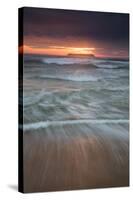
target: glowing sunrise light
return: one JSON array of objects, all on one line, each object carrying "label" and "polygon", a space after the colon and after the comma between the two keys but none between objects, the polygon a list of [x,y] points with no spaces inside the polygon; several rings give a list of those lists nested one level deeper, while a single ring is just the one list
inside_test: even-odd
[{"label": "glowing sunrise light", "polygon": [[70,53],[77,54],[87,54],[94,53],[95,48],[79,48],[75,47],[77,48],[74,47],[73,48],[69,48],[70,52]]},{"label": "glowing sunrise light", "polygon": [[24,52],[25,53],[37,54],[48,55],[60,55],[65,56],[69,54],[79,54],[83,55],[92,54],[94,53],[95,49],[94,47],[73,47],[57,46],[50,46],[43,48],[44,47],[38,48],[40,47],[34,47],[26,45],[24,45],[20,47],[19,50],[20,53]]}]

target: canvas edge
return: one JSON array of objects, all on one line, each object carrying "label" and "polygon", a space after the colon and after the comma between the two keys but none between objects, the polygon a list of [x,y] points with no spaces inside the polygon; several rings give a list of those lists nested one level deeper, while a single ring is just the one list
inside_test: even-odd
[{"label": "canvas edge", "polygon": [[[18,102],[19,100],[18,105],[19,105],[18,108],[18,191],[24,193],[24,181],[23,164],[23,51],[21,55],[19,51],[20,44],[21,46],[23,43],[23,8],[18,8]],[[20,123],[22,127],[20,129]],[[22,87],[21,89],[20,91],[20,87]],[[21,100],[21,105],[20,103]]]},{"label": "canvas edge", "polygon": [[78,9],[74,8],[76,9],[68,8],[60,8],[54,7],[56,8],[50,7],[42,7],[36,6],[38,7],[30,6],[24,6],[19,9],[40,9],[41,11],[41,9],[45,10],[43,9],[47,10],[51,10],[51,11],[55,10],[67,12],[69,11],[76,12],[88,12],[93,13],[94,12],[98,13],[113,14],[123,14],[128,15],[131,13],[127,12],[123,12],[109,11],[94,10],[84,9]]}]

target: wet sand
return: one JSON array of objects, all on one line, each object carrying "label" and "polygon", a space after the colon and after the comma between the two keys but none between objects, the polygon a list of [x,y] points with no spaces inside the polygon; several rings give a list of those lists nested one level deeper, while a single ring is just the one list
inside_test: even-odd
[{"label": "wet sand", "polygon": [[84,189],[95,188],[112,187],[129,186],[129,146],[128,125],[127,123],[123,124],[119,124],[81,124],[73,125],[53,126],[41,129],[35,130],[30,130],[24,131],[24,192],[35,192],[54,191],[63,190]]}]

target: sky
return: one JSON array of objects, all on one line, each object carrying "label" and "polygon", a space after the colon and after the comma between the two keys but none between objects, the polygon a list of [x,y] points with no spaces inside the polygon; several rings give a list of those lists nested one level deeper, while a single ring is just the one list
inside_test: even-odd
[{"label": "sky", "polygon": [[93,54],[99,57],[120,57],[127,58],[129,55],[129,14],[111,13],[100,12],[80,11],[66,10],[52,9],[36,8],[32,8],[24,7],[24,16],[23,20],[24,24],[24,38],[23,43],[20,47],[20,52],[23,48],[24,53],[38,54],[49,55],[54,55],[65,56],[69,54]]}]

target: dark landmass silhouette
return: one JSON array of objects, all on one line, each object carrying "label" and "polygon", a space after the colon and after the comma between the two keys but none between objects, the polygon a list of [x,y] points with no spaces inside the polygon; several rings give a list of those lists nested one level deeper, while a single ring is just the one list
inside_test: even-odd
[{"label": "dark landmass silhouette", "polygon": [[67,56],[78,57],[84,57],[91,58],[95,58],[95,55],[93,54],[76,54],[71,53],[67,54]]}]

